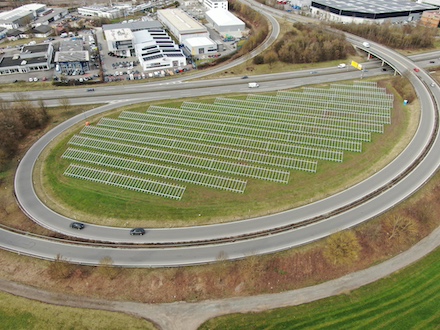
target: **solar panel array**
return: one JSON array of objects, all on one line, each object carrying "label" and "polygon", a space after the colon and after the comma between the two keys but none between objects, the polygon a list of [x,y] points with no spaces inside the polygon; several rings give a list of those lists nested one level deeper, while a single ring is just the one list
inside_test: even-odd
[{"label": "solar panel array", "polygon": [[218,97],[213,104],[194,102],[183,102],[180,108],[150,106],[145,113],[122,111],[117,119],[104,117],[100,119],[96,126],[86,126],[68,142],[69,146],[61,157],[73,161],[65,171],[66,176],[97,182],[173,199],[181,199],[186,187],[181,182],[243,194],[249,178],[285,184],[289,183],[290,171],[295,170],[315,173],[320,160],[343,162],[344,151],[361,152],[363,142],[371,141],[371,132],[383,133],[385,124],[391,124],[391,112],[394,97],[374,83],[356,82],[351,85],[334,84],[327,88],[306,87],[300,91],[280,91],[274,96],[251,94],[244,100]]}]

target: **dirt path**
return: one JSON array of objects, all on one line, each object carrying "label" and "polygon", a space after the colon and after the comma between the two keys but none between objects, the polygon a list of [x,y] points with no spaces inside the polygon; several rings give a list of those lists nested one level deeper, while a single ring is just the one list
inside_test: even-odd
[{"label": "dirt path", "polygon": [[387,261],[373,267],[341,277],[341,278],[310,287],[276,294],[267,294],[250,297],[234,298],[219,300],[210,300],[194,303],[179,302],[162,304],[146,304],[129,302],[101,300],[50,292],[0,279],[0,290],[19,296],[52,304],[65,306],[87,308],[127,313],[151,320],[162,330],[189,330],[196,329],[204,322],[213,317],[233,313],[241,313],[261,311],[268,309],[297,305],[314,301],[353,290],[367,284],[371,283],[413,263],[432,251],[440,245],[440,226],[435,231],[410,249]]}]

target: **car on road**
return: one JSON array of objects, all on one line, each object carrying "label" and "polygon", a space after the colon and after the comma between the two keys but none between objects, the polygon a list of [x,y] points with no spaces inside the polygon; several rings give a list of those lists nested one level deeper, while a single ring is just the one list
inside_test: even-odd
[{"label": "car on road", "polygon": [[144,235],[145,233],[145,229],[143,228],[134,228],[130,230],[130,235]]},{"label": "car on road", "polygon": [[249,77],[247,76],[243,76],[242,79],[247,79]]},{"label": "car on road", "polygon": [[387,68],[382,68],[382,71],[387,71]]},{"label": "car on road", "polygon": [[431,87],[435,87],[437,85],[435,83],[431,83],[430,85]]},{"label": "car on road", "polygon": [[420,72],[420,69],[416,68],[414,68],[415,73],[416,72]]},{"label": "car on road", "polygon": [[89,88],[88,87],[87,92],[92,92],[96,89],[92,88]]},{"label": "car on road", "polygon": [[310,74],[317,74],[319,72],[315,71],[310,71]]},{"label": "car on road", "polygon": [[428,62],[432,64],[436,62],[434,60],[430,60],[432,61],[430,61]]},{"label": "car on road", "polygon": [[74,229],[80,230],[84,229],[85,225],[83,223],[77,222],[72,222],[70,225],[71,228]]}]

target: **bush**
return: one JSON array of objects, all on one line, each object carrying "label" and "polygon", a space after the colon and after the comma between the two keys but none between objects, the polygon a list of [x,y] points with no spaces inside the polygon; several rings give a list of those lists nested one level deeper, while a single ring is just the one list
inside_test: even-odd
[{"label": "bush", "polygon": [[60,254],[57,254],[55,261],[51,262],[51,263],[48,268],[48,272],[50,277],[53,279],[66,279],[70,277],[73,273],[75,269],[75,266],[66,261]]},{"label": "bush", "polygon": [[358,260],[361,247],[357,238],[356,234],[352,231],[343,231],[334,234],[327,238],[324,252],[324,256],[328,262],[337,265],[349,265]]}]

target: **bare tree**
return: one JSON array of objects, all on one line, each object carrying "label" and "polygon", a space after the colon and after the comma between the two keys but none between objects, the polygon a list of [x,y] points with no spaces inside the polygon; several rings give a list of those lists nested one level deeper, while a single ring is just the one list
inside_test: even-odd
[{"label": "bare tree", "polygon": [[59,99],[59,104],[63,109],[67,111],[71,106],[71,102],[69,98],[67,97],[61,97],[63,98]]}]

